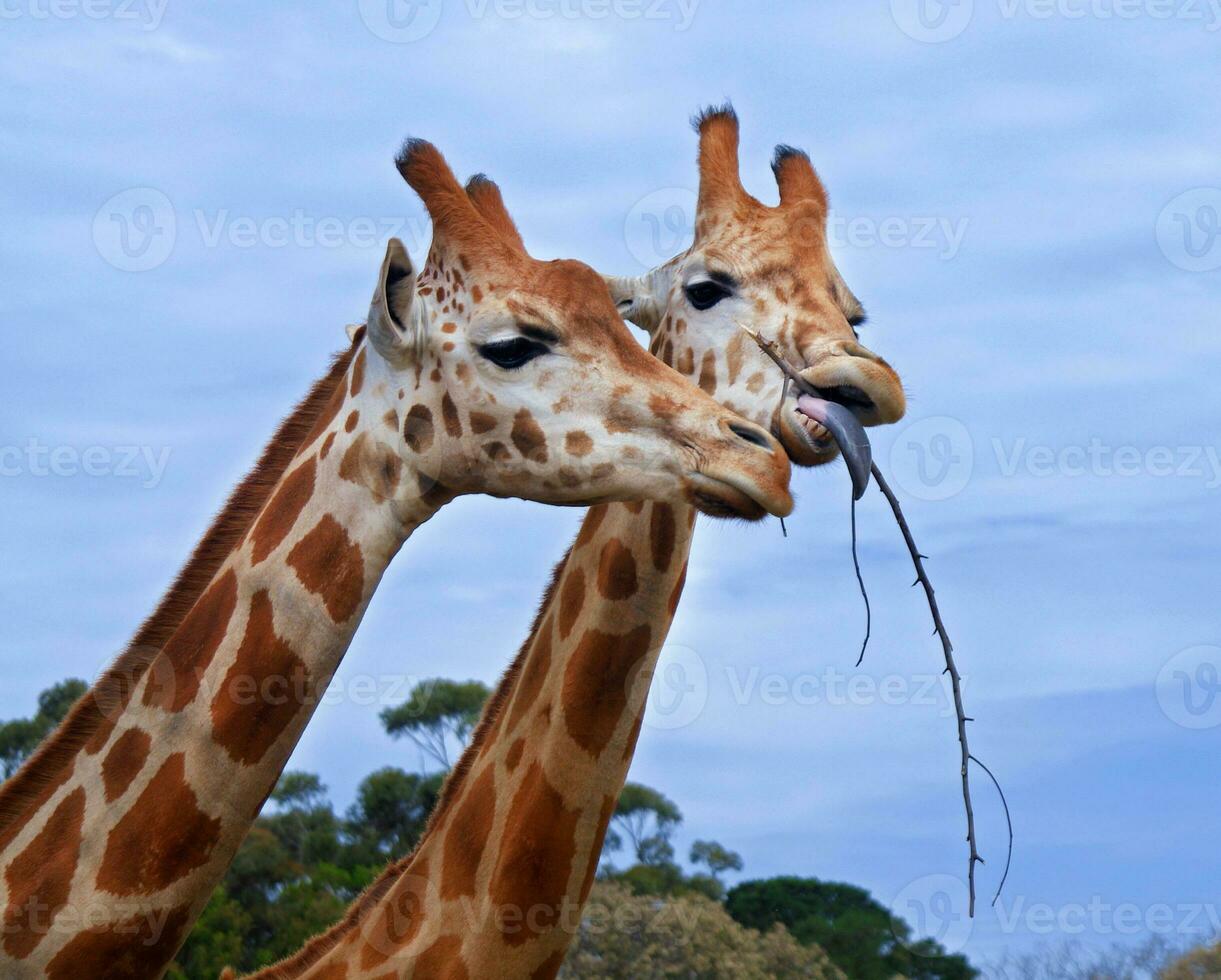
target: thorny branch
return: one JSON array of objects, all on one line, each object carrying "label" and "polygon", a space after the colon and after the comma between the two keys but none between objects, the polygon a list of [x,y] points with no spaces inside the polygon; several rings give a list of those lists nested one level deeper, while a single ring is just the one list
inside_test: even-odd
[{"label": "thorny branch", "polygon": [[[967,822],[969,915],[974,917],[975,901],[975,865],[985,863],[977,848],[973,808],[969,780],[969,764],[973,760],[988,774],[1000,796],[1009,828],[1009,842],[1006,864],[993,904],[998,899],[1008,874],[1012,852],[1013,834],[1009,809],[1002,789],[992,772],[969,751],[966,723],[975,720],[965,715],[961,687],[961,679],[953,654],[953,646],[943,623],[932,584],[927,575],[923,563],[926,557],[919,552],[898,500],[875,462],[871,468],[872,475],[891,508],[909,551],[917,574],[916,584],[922,585],[932,615],[935,635],[940,639],[946,664],[945,672],[950,676],[957,721],[958,737],[961,753],[960,771]],[[757,332],[740,323],[739,327],[756,341],[759,347],[800,391],[813,397],[822,397],[818,389],[804,378],[779,352],[774,342],[766,340]]]}]

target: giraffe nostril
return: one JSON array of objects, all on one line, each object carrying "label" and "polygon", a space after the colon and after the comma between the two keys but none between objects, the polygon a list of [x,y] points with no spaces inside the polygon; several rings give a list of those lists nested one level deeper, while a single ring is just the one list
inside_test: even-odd
[{"label": "giraffe nostril", "polygon": [[770,452],[772,448],[771,441],[761,430],[740,422],[731,422],[728,426],[729,430],[745,441]]}]

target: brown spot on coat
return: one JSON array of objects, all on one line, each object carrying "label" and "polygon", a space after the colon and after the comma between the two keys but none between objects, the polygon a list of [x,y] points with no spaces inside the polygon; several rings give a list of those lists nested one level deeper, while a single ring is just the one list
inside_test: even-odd
[{"label": "brown spot on coat", "polygon": [[346,432],[351,433],[356,427],[359,421],[359,411],[353,410],[348,416],[345,422],[344,428]]},{"label": "brown spot on coat", "polygon": [[589,508],[574,543],[573,549],[577,550],[592,540],[607,513],[609,508],[609,504],[599,504]]},{"label": "brown spot on coat", "polygon": [[316,466],[314,458],[310,457],[285,478],[279,488],[263,510],[251,534],[252,543],[251,564],[256,565],[263,561],[288,535],[306,505],[313,495],[315,486]]},{"label": "brown spot on coat", "polygon": [[506,767],[510,773],[514,771],[519,763],[523,753],[525,742],[524,738],[518,738],[512,744],[508,750],[505,757],[505,763]]},{"label": "brown spot on coat", "polygon": [[676,537],[676,526],[673,508],[667,504],[656,502],[651,506],[650,529],[650,546],[653,566],[659,572],[664,572],[668,569],[674,552]]},{"label": "brown spot on coat", "polygon": [[685,562],[683,568],[668,601],[668,610],[671,617],[675,614],[678,605],[684,588],[688,565]]},{"label": "brown spot on coat", "polygon": [[320,410],[309,433],[302,441],[299,448],[303,450],[308,448],[328,429],[339,413],[347,400],[347,388],[338,378],[327,402]]},{"label": "brown spot on coat", "polygon": [[573,740],[583,749],[596,757],[604,750],[628,705],[628,689],[640,660],[647,654],[651,636],[651,626],[643,624],[625,634],[612,634],[590,629],[583,635],[565,670],[562,694],[566,727]]},{"label": "brown spot on coat", "polygon": [[346,622],[356,611],[363,595],[364,577],[364,562],[360,545],[351,541],[345,529],[328,513],[318,523],[290,552],[287,562],[306,589],[322,598],[329,614],[336,623]]},{"label": "brown spot on coat", "polygon": [[482,448],[485,454],[491,459],[496,462],[504,462],[512,458],[512,453],[501,441],[492,441],[487,443],[483,444]]},{"label": "brown spot on coat", "polygon": [[179,712],[195,698],[202,678],[225,637],[237,603],[237,577],[231,568],[212,584],[196,603],[151,663],[147,671],[147,681],[142,700],[145,706],[156,706],[167,712]]},{"label": "brown spot on coat", "polygon": [[604,598],[612,600],[621,600],[629,598],[636,593],[638,586],[635,560],[630,550],[625,547],[620,539],[612,538],[603,547],[600,557],[597,578],[597,588]]},{"label": "brown spot on coat", "polygon": [[333,446],[336,436],[336,432],[330,432],[326,437],[321,447],[319,454],[319,459],[324,459],[328,456],[330,451]]},{"label": "brown spot on coat", "polygon": [[115,741],[102,763],[101,770],[106,802],[111,803],[122,795],[143,767],[151,748],[151,736],[140,728],[131,728],[122,733]]},{"label": "brown spot on coat", "polygon": [[694,374],[694,352],[692,348],[687,346],[679,357],[675,365],[676,369],[685,376],[690,376]]},{"label": "brown spot on coat", "polygon": [[548,458],[547,444],[543,430],[530,412],[523,408],[516,414],[511,432],[511,440],[520,453],[528,460],[539,463],[545,463]]},{"label": "brown spot on coat", "polygon": [[473,410],[470,414],[470,422],[472,430],[475,434],[483,434],[495,428],[497,424],[496,418],[489,414]]},{"label": "brown spot on coat", "polygon": [[339,476],[343,479],[365,487],[379,501],[391,498],[397,489],[401,474],[402,460],[398,454],[366,432],[361,432],[345,452],[339,468]]},{"label": "brown spot on coat", "polygon": [[185,753],[175,753],[168,757],[131,807],[109,833],[97,877],[97,886],[104,891],[121,896],[150,895],[167,887],[206,863],[219,839],[221,820],[209,816],[200,809],[196,795],[185,779]]},{"label": "brown spot on coat", "polygon": [[549,614],[532,638],[532,644],[516,684],[511,709],[507,719],[508,731],[513,731],[525,716],[535,705],[551,666],[552,633],[553,619]]},{"label": "brown spot on coat", "polygon": [[8,955],[16,959],[23,959],[32,953],[51,929],[55,919],[69,899],[72,878],[79,860],[86,796],[84,788],[77,788],[60,802],[39,832],[10,863],[5,873],[8,890],[8,906],[5,911],[3,948]]},{"label": "brown spot on coat", "polygon": [[481,302],[483,297],[482,291],[477,283],[471,286],[471,297],[476,304]]},{"label": "brown spot on coat", "polygon": [[432,445],[434,438],[434,428],[432,412],[428,407],[421,404],[414,404],[407,414],[404,426],[404,437],[408,445],[414,452],[419,453],[427,451]]},{"label": "brown spot on coat", "polygon": [[593,442],[586,432],[578,429],[567,433],[565,437],[565,448],[568,453],[577,457],[584,457],[593,451]]},{"label": "brown spot on coat", "polygon": [[584,573],[578,568],[572,568],[566,577],[560,592],[560,607],[558,619],[559,632],[562,639],[567,637],[575,624],[583,606],[585,595]]},{"label": "brown spot on coat", "polygon": [[495,811],[495,788],[492,766],[487,766],[478,778],[468,786],[466,793],[450,821],[443,845],[443,871],[440,884],[440,898],[445,900],[474,895],[479,864],[491,833]]},{"label": "brown spot on coat", "polygon": [[170,911],[163,918],[139,914],[125,920],[97,925],[75,936],[52,958],[47,967],[46,980],[78,980],[83,977],[104,977],[108,980],[140,980],[161,975],[181,944],[188,923],[189,905],[185,904]]},{"label": "brown spot on coat", "polygon": [[366,359],[366,349],[362,348],[354,360],[352,368],[351,377],[350,395],[354,397],[359,394],[362,389],[365,375]]},{"label": "brown spot on coat", "polygon": [[460,438],[463,433],[462,427],[457,408],[448,392],[444,392],[441,403],[442,415],[446,432],[451,438]]},{"label": "brown spot on coat", "polygon": [[257,763],[311,700],[308,671],[303,661],[275,632],[272,604],[267,590],[261,590],[253,595],[245,635],[233,663],[222,681],[211,707],[214,741],[225,749],[234,760],[250,766]]},{"label": "brown spot on coat", "polygon": [[705,352],[701,362],[700,373],[698,383],[700,388],[709,394],[714,394],[717,387],[715,353],[710,350]]},{"label": "brown spot on coat", "polygon": [[744,335],[738,334],[731,339],[727,347],[728,380],[730,385],[735,384],[742,368],[744,356]]},{"label": "brown spot on coat", "polygon": [[470,980],[469,973],[461,958],[462,937],[455,935],[446,935],[440,937],[422,951],[416,961],[412,976],[425,980]]},{"label": "brown spot on coat", "polygon": [[550,782],[539,764],[533,762],[524,774],[506,816],[501,850],[490,881],[489,892],[493,906],[522,912],[503,933],[503,940],[511,946],[518,946],[549,929],[558,927],[576,848],[575,834],[580,812],[565,806],[562,796]]}]

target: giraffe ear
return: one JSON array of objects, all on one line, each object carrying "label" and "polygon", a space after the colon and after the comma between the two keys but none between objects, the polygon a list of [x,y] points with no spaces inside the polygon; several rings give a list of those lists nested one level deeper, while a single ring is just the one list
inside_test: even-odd
[{"label": "giraffe ear", "polygon": [[400,366],[418,356],[425,342],[423,301],[416,295],[416,272],[405,248],[399,239],[393,237],[388,243],[368,317],[368,336],[375,350],[385,359],[396,366]]},{"label": "giraffe ear", "polygon": [[671,277],[669,269],[664,266],[638,277],[603,276],[620,315],[626,320],[651,333],[657,328],[667,304]]}]

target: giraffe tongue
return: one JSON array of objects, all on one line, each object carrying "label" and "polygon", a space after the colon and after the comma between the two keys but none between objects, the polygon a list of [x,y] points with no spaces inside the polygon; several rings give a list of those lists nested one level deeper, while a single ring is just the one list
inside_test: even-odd
[{"label": "giraffe tongue", "polygon": [[837,444],[847,467],[852,481],[854,499],[860,499],[868,486],[872,462],[871,444],[861,423],[849,409],[838,403],[802,394],[797,399],[797,410],[827,429]]}]

